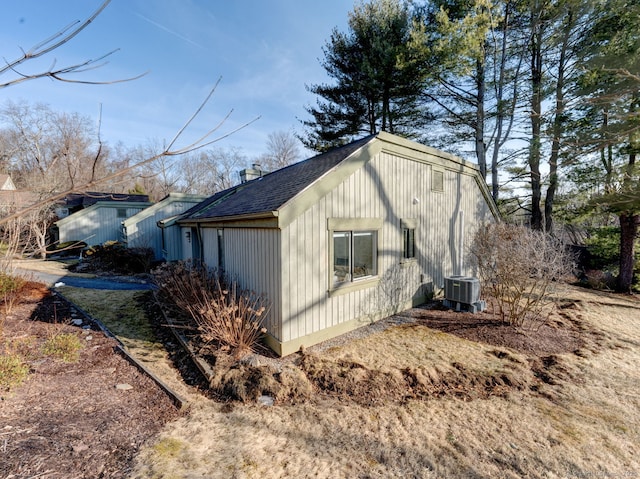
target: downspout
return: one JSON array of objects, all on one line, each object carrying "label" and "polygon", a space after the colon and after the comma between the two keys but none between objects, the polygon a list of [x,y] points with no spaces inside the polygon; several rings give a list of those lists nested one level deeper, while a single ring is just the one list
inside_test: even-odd
[{"label": "downspout", "polygon": [[463,267],[464,261],[464,211],[460,210],[458,215],[459,219],[459,234],[458,255],[459,259],[458,268],[458,275],[463,276],[464,270],[464,265]]}]

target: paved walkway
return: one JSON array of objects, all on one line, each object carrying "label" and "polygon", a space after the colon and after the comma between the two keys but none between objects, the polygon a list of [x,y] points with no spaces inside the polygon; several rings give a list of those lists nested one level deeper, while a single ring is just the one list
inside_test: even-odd
[{"label": "paved walkway", "polygon": [[93,289],[118,290],[147,290],[155,288],[152,284],[125,277],[104,277],[91,274],[77,273],[68,272],[67,265],[61,262],[37,260],[17,260],[12,263],[17,271],[22,273],[34,275],[35,279],[53,287],[57,284],[62,283],[68,286]]}]

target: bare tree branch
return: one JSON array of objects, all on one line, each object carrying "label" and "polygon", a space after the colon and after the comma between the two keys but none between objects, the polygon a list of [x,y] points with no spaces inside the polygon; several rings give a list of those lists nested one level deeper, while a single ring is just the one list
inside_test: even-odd
[{"label": "bare tree branch", "polygon": [[31,80],[42,78],[49,78],[63,82],[87,84],[111,84],[132,81],[144,76],[147,72],[130,78],[108,81],[98,81],[76,80],[65,76],[73,73],[82,73],[102,67],[106,64],[103,60],[117,51],[116,49],[96,59],[88,60],[84,62],[56,69],[54,61],[49,69],[33,73],[24,73],[18,70],[18,67],[26,62],[43,56],[60,47],[72,39],[91,24],[100,13],[107,7],[111,0],[105,0],[93,14],[83,21],[77,20],[45,40],[37,44],[17,58],[11,61],[4,59],[5,65],[0,68],[0,76],[12,72],[18,77],[0,82],[0,89]]},{"label": "bare tree branch", "polygon": [[[41,208],[46,205],[62,199],[69,194],[90,190],[102,183],[114,180],[142,166],[146,165],[166,156],[174,156],[194,152],[219,141],[246,127],[259,119],[259,116],[230,131],[213,138],[210,138],[225,122],[230,117],[231,111],[226,115],[221,122],[199,139],[181,148],[172,149],[182,136],[188,127],[201,112],[212,96],[220,80],[218,80],[205,99],[175,136],[166,148],[162,152],[155,154],[115,172],[99,178],[93,177],[85,183],[61,192],[56,193],[21,210],[0,219],[0,226],[14,219]],[[100,157],[97,153],[94,162]]]}]

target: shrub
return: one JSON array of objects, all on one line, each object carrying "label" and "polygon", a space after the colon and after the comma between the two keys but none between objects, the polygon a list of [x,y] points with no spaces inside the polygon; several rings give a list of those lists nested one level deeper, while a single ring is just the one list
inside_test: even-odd
[{"label": "shrub", "polygon": [[21,298],[21,294],[27,282],[25,278],[19,275],[8,273],[0,270],[0,300],[4,303],[5,314],[10,313],[14,306]]},{"label": "shrub", "polygon": [[21,384],[26,378],[29,372],[29,368],[23,361],[19,355],[15,354],[0,354],[0,390],[8,390]]},{"label": "shrub", "polygon": [[60,333],[52,336],[46,340],[42,347],[42,351],[45,355],[52,356],[66,362],[77,362],[79,359],[79,353],[83,346],[82,343],[76,334],[70,333]]},{"label": "shrub", "polygon": [[155,281],[163,297],[170,301],[192,318],[197,328],[200,337],[204,343],[215,343],[221,347],[230,349],[236,357],[242,357],[252,351],[265,331],[261,324],[267,310],[266,301],[264,297],[253,292],[239,288],[235,281],[228,281],[216,271],[189,263],[177,263],[161,266],[153,272]]},{"label": "shrub", "polygon": [[560,280],[571,272],[572,262],[563,243],[544,233],[535,231],[522,227],[501,223],[482,226],[476,234],[471,249],[471,254],[476,264],[484,291],[494,298],[501,320],[520,328],[527,322],[532,325],[544,323],[552,309],[554,301],[551,293]]},{"label": "shrub", "polygon": [[85,258],[91,265],[94,269],[108,271],[121,274],[128,274],[149,273],[154,258],[154,254],[152,248],[129,248],[122,243],[111,241],[103,244],[94,246],[86,250],[84,254]]}]

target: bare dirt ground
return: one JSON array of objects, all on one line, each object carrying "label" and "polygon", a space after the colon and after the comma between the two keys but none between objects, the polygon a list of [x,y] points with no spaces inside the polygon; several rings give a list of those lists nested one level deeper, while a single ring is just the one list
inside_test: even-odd
[{"label": "bare dirt ground", "polygon": [[[33,285],[23,303],[15,307],[6,319],[4,326],[5,348],[17,350],[29,359],[30,375],[24,384],[10,391],[0,391],[0,475],[3,479],[34,478],[56,479],[87,478],[125,478],[130,472],[133,458],[143,443],[156,434],[164,424],[178,417],[179,412],[168,396],[150,379],[114,350],[116,342],[96,329],[84,329],[68,324],[79,317],[66,302],[56,299],[43,286]],[[39,348],[44,340],[61,331],[79,335],[84,345],[78,362],[68,363],[39,354]]]},{"label": "bare dirt ground", "polygon": [[[474,315],[443,310],[436,307],[417,308],[281,360],[257,355],[254,364],[218,365],[214,395],[202,388],[191,365],[154,312],[149,313],[175,369],[167,382],[189,400],[188,412],[180,413],[156,384],[113,351],[114,342],[97,331],[66,325],[75,315],[65,302],[57,302],[35,287],[32,296],[6,319],[5,335],[15,347],[34,348],[53,331],[74,330],[86,343],[79,362],[66,364],[33,354],[30,379],[23,385],[0,396],[0,477],[5,478],[284,478],[437,478],[444,477],[503,478],[640,477],[640,397],[636,391],[640,380],[640,303],[639,299],[571,288],[549,323],[536,330],[520,331],[500,323],[489,313]],[[259,394],[271,394],[276,406],[266,407],[254,401]],[[118,384],[132,385],[132,390],[116,389]],[[181,377],[190,384],[176,384]],[[230,398],[245,397],[245,403]]]}]

